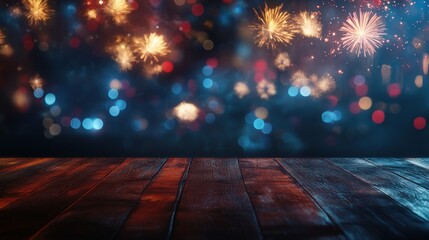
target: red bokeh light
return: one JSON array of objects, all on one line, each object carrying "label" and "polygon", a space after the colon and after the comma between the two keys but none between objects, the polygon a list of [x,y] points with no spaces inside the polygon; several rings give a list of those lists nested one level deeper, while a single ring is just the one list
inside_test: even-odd
[{"label": "red bokeh light", "polygon": [[414,119],[414,126],[417,130],[421,130],[425,129],[426,125],[426,119],[422,117],[418,117]]},{"label": "red bokeh light", "polygon": [[380,110],[377,110],[373,112],[372,117],[373,122],[377,124],[382,124],[385,120],[385,114],[384,112]]}]

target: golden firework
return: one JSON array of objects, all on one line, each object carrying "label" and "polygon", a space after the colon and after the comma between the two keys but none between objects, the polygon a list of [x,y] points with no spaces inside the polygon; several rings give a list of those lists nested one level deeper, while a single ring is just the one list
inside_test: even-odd
[{"label": "golden firework", "polygon": [[133,65],[136,60],[133,54],[131,47],[125,42],[120,42],[115,44],[108,49],[108,51],[112,53],[112,58],[117,62],[120,67],[121,71],[127,71],[131,69],[132,69]]},{"label": "golden firework", "polygon": [[116,24],[122,24],[127,22],[127,19],[128,15],[131,11],[132,10],[127,0],[108,0],[108,1],[105,8],[106,13],[110,15]]},{"label": "golden firework", "polygon": [[136,51],[138,54],[140,59],[144,61],[157,62],[159,61],[159,57],[165,56],[171,52],[163,35],[160,35],[156,33],[151,33],[139,38],[134,38],[134,43]]},{"label": "golden firework", "polygon": [[277,93],[276,91],[276,87],[274,83],[264,79],[258,83],[256,87],[257,92],[261,99],[267,99],[271,96],[275,95]]},{"label": "golden firework", "polygon": [[321,97],[321,96],[329,93],[335,90],[336,86],[336,83],[333,77],[329,74],[326,74],[321,77],[321,78],[316,81],[318,82],[314,82],[314,86],[312,91],[312,95],[315,97]]},{"label": "golden firework", "polygon": [[144,70],[144,74],[146,78],[152,78],[162,73],[163,69],[161,64],[145,64],[143,70]]},{"label": "golden firework", "polygon": [[97,19],[98,13],[97,15],[97,10],[95,9],[91,9],[87,11],[86,14],[87,18],[90,19]]},{"label": "golden firework", "polygon": [[292,19],[291,15],[287,12],[282,10],[283,4],[273,8],[269,8],[266,4],[263,10],[259,13],[254,9],[258,22],[250,26],[251,30],[256,34],[255,39],[255,43],[260,47],[264,46],[267,48],[276,49],[278,45],[282,44],[285,45],[290,44],[293,39],[298,31]]},{"label": "golden firework", "polygon": [[322,25],[317,16],[317,13],[303,12],[302,12],[296,17],[296,21],[300,29],[301,34],[307,37],[320,37],[322,29]]},{"label": "golden firework", "polygon": [[300,88],[301,87],[308,86],[310,84],[310,80],[307,76],[303,71],[299,70],[292,75],[291,80],[291,84],[296,87]]},{"label": "golden firework", "polygon": [[355,12],[349,15],[348,19],[344,22],[342,27],[339,30],[345,33],[341,39],[345,48],[350,52],[357,54],[358,58],[363,52],[364,57],[374,55],[377,49],[382,46],[386,29],[384,24],[379,16],[370,12],[365,12],[359,11],[359,14]]},{"label": "golden firework", "polygon": [[38,75],[36,75],[36,76],[32,78],[29,82],[31,87],[32,87],[33,90],[38,88],[42,88],[44,85],[45,84],[42,78]]},{"label": "golden firework", "polygon": [[176,106],[173,110],[173,115],[183,122],[192,122],[196,120],[198,116],[199,110],[194,104],[186,102],[181,102],[180,104]]},{"label": "golden firework", "polygon": [[237,82],[234,87],[235,94],[240,98],[240,99],[249,94],[250,91],[249,88],[246,83],[242,82]]},{"label": "golden firework", "polygon": [[41,22],[45,22],[49,19],[50,19],[54,11],[50,9],[47,0],[22,0],[22,4],[24,5],[25,9],[26,10],[25,15],[27,19],[31,25],[36,25]]},{"label": "golden firework", "polygon": [[278,54],[274,61],[274,65],[280,70],[283,71],[287,69],[287,68],[291,66],[291,61],[288,53],[284,52]]}]

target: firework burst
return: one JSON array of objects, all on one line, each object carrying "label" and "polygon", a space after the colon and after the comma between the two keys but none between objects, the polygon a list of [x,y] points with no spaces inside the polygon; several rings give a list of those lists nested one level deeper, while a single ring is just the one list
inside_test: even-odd
[{"label": "firework burst", "polygon": [[29,82],[29,83],[33,90],[38,88],[42,88],[45,84],[44,80],[38,75],[36,75],[36,76],[32,78]]},{"label": "firework burst", "polygon": [[234,89],[235,93],[240,99],[244,97],[249,94],[250,91],[249,88],[246,83],[242,82],[238,82],[234,85]]},{"label": "firework burst", "polygon": [[155,33],[151,33],[143,36],[144,37],[136,38],[134,39],[135,49],[139,56],[139,58],[145,62],[148,61],[153,62],[157,62],[159,61],[159,57],[166,56],[169,52],[170,54],[170,49],[169,49],[166,41],[163,35],[160,35]]},{"label": "firework burst", "polygon": [[196,120],[198,116],[199,110],[194,104],[186,102],[181,102],[180,104],[176,106],[173,110],[173,115],[183,122],[192,122]]},{"label": "firework burst", "polygon": [[116,24],[122,24],[127,22],[127,17],[128,15],[131,11],[132,10],[130,6],[127,1],[128,0],[108,0],[108,1],[105,8],[106,13],[110,15]]},{"label": "firework burst", "polygon": [[345,33],[341,39],[345,48],[350,52],[358,55],[359,57],[362,53],[365,57],[374,55],[377,49],[382,46],[386,29],[384,24],[379,16],[370,12],[365,12],[359,11],[359,14],[355,12],[349,15],[348,19],[339,30]]},{"label": "firework burst", "polygon": [[320,37],[322,29],[322,25],[318,18],[316,13],[305,12],[301,12],[296,18],[296,21],[300,29],[301,34],[307,37],[313,37],[317,38]]},{"label": "firework burst", "polygon": [[314,86],[313,88],[312,95],[317,98],[329,93],[335,90],[336,86],[336,83],[333,77],[329,74],[324,74],[320,79],[319,77],[315,83],[314,81]]},{"label": "firework burst", "polygon": [[254,9],[258,22],[250,26],[251,30],[256,34],[255,39],[255,43],[260,47],[264,46],[267,48],[276,49],[279,44],[287,45],[290,44],[293,39],[298,31],[292,19],[291,15],[287,12],[282,10],[283,5],[282,4],[274,8],[269,8],[266,4],[264,9],[259,13]]},{"label": "firework burst", "polygon": [[276,68],[282,71],[286,70],[288,68],[291,66],[291,61],[288,53],[284,52],[278,54],[274,61],[274,66],[275,64]]},{"label": "firework burst", "polygon": [[292,75],[291,80],[290,80],[292,85],[299,88],[304,86],[308,86],[310,84],[310,80],[307,76],[303,71],[299,70]]},{"label": "firework burst", "polygon": [[24,5],[25,9],[26,10],[25,15],[27,19],[31,25],[36,25],[41,22],[45,22],[49,19],[50,19],[54,11],[50,9],[47,0],[23,0],[22,3]]},{"label": "firework burst", "polygon": [[272,82],[271,82],[264,79],[258,83],[256,87],[257,92],[261,99],[267,99],[273,96],[277,93],[275,84]]},{"label": "firework burst", "polygon": [[121,42],[123,43],[118,43],[114,45],[108,49],[112,54],[112,58],[117,62],[120,67],[121,71],[127,71],[133,68],[133,64],[136,60],[130,47],[127,43]]}]

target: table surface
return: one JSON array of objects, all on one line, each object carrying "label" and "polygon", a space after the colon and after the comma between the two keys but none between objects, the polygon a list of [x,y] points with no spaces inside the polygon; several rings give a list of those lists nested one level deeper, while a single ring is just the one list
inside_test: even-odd
[{"label": "table surface", "polygon": [[367,159],[358,158],[348,159],[341,158],[283,159],[262,158],[242,159],[204,159],[172,158],[164,159],[142,158],[2,158],[0,162],[0,239],[212,239],[269,239],[302,238],[365,239],[429,238],[429,159],[418,158],[408,159],[381,158]]}]

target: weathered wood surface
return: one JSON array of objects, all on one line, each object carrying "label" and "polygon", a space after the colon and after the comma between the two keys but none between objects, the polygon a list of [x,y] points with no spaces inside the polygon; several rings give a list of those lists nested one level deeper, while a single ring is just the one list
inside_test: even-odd
[{"label": "weathered wood surface", "polygon": [[287,238],[310,238],[333,237],[338,238],[342,236],[341,230],[331,221],[327,215],[298,184],[292,177],[288,174],[272,159],[259,159],[256,161],[253,159],[240,159],[240,167],[242,171],[243,178],[252,203],[256,211],[258,219],[263,231],[264,237],[271,239],[276,238],[282,239]]},{"label": "weathered wood surface", "polygon": [[[383,168],[379,167],[372,162],[361,159],[331,159],[330,161],[362,180],[370,184],[402,205],[403,205],[410,209],[417,215],[429,221],[429,190],[415,183],[410,181],[403,177],[388,171],[389,168]],[[396,168],[392,170],[397,171],[401,169]],[[429,172],[424,173],[429,177]],[[399,172],[406,173],[405,171],[401,171]],[[393,159],[391,163],[394,163]]]},{"label": "weathered wood surface", "polygon": [[89,191],[123,161],[123,159],[93,159],[83,163],[78,167],[65,173],[61,178],[46,185],[36,190],[30,194],[16,201],[0,211],[0,239],[28,239],[76,201]]},{"label": "weathered wood surface", "polygon": [[0,159],[0,239],[287,239],[345,239],[429,239],[429,159],[416,158],[410,159],[373,158],[369,159],[197,159],[177,158],[165,159],[121,158],[76,158],[70,159],[48,158],[22,159],[14,158]]},{"label": "weathered wood surface", "polygon": [[[427,161],[428,165],[428,169],[412,163],[413,160],[404,161],[403,159],[391,158],[372,158],[370,159],[364,159],[375,164],[386,170],[398,175],[423,187],[429,190],[429,161]],[[424,164],[425,160],[419,160],[420,165]],[[416,163],[416,161],[413,162]]]},{"label": "weathered wood surface", "polygon": [[189,168],[189,159],[183,159],[175,158],[169,160],[143,193],[138,203],[129,216],[122,227],[119,236],[120,239],[167,239],[171,233],[172,225],[175,209],[176,198],[180,193],[180,183],[187,172]]},{"label": "weathered wood surface", "polygon": [[313,197],[318,204],[328,213],[344,232],[346,236],[352,239],[371,239],[422,238],[429,235],[429,224],[421,218],[408,209],[404,207],[388,196],[378,190],[370,184],[365,182],[341,168],[328,161],[320,159],[282,159],[278,161]]},{"label": "weathered wood surface", "polygon": [[261,239],[262,235],[258,224],[257,219],[244,185],[240,171],[237,159],[195,159],[192,163],[183,193],[177,211],[173,233],[173,239]]},{"label": "weathered wood surface", "polygon": [[96,186],[87,194],[73,204],[64,212],[51,221],[51,222],[33,236],[34,238],[65,239],[111,239],[115,237],[121,226],[137,203],[140,196],[150,181],[161,168],[166,160],[152,159],[127,159]]}]

